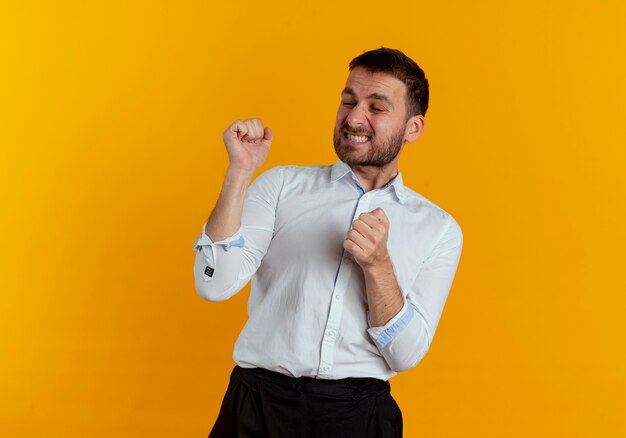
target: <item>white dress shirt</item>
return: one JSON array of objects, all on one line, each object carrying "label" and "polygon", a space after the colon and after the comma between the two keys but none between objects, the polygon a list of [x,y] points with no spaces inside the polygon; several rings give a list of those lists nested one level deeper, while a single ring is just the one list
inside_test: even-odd
[{"label": "white dress shirt", "polygon": [[[386,380],[401,371],[414,367],[426,353],[431,343],[459,262],[463,238],[459,225],[449,214],[419,194],[403,185],[401,172],[383,188],[364,192],[356,176],[347,164],[340,160],[331,166],[279,166],[266,171],[256,178],[246,193],[240,229],[234,235],[213,243],[203,228],[194,246],[196,256],[194,268],[195,288],[198,294],[209,301],[223,301],[237,293],[252,279],[248,308],[249,318],[235,344],[233,358],[243,368],[259,367],[296,377],[305,376],[323,379],[339,379],[347,377],[370,377]],[[342,247],[352,223],[362,212],[369,212],[378,207],[382,208],[390,221],[387,246],[398,284],[404,298],[403,308],[383,327],[370,327],[363,271],[351,255]]]}]

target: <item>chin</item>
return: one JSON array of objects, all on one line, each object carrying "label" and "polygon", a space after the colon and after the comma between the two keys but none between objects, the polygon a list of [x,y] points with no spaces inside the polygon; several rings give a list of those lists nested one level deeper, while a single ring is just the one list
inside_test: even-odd
[{"label": "chin", "polygon": [[356,161],[358,161],[358,155],[350,152],[349,147],[350,146],[340,145],[339,147],[335,147],[335,151],[337,156],[343,161],[348,164],[352,164]]}]

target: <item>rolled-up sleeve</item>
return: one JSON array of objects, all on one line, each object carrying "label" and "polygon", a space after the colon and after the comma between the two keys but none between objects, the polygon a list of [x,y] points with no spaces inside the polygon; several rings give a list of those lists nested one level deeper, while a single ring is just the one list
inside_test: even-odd
[{"label": "rolled-up sleeve", "polygon": [[457,222],[448,214],[446,225],[433,250],[423,263],[410,289],[402,292],[404,296],[404,306],[384,327],[369,327],[368,333],[393,371],[400,372],[415,367],[425,355],[431,344],[457,269],[463,245],[463,234]]},{"label": "rolled-up sleeve", "polygon": [[194,268],[195,291],[208,301],[224,301],[240,291],[248,282],[260,265],[273,236],[276,210],[282,184],[282,167],[275,167],[259,175],[248,189],[244,201],[241,226],[234,234],[222,240],[213,242],[206,233],[204,224],[200,235],[194,244],[193,249],[196,253]]}]

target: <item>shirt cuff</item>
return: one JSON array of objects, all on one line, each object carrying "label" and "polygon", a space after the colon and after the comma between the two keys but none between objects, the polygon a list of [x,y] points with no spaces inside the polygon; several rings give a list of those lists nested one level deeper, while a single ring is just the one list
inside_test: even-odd
[{"label": "shirt cuff", "polygon": [[369,311],[367,317],[370,328],[367,330],[370,336],[380,348],[385,348],[409,323],[413,317],[414,313],[413,307],[403,295],[404,304],[400,311],[389,321],[384,326],[376,327],[371,327],[371,322],[369,318]]},{"label": "shirt cuff", "polygon": [[222,245],[227,252],[231,247],[235,246],[243,249],[245,241],[242,234],[242,226],[231,236],[221,240],[213,242],[210,238],[205,232],[206,223],[202,228],[202,231],[199,237],[194,244],[193,250],[195,251],[199,250],[202,246],[215,245]]},{"label": "shirt cuff", "polygon": [[225,251],[229,251],[232,246],[243,248],[245,241],[242,232],[242,226],[231,236],[221,240],[213,242],[205,232],[206,222],[203,226],[201,234],[194,244],[193,249],[195,251],[201,251],[204,256],[206,265],[203,274],[203,279],[207,281],[211,280],[216,267],[216,259],[217,255],[215,246],[218,245],[222,246]]}]

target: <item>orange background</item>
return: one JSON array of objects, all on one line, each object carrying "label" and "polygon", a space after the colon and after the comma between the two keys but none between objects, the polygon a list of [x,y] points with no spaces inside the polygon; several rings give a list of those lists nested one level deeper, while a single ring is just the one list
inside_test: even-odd
[{"label": "orange background", "polygon": [[244,322],[247,289],[225,303],[206,303],[194,292],[192,247],[217,198],[228,160],[220,134],[236,118],[260,117],[274,132],[273,148],[262,170],[281,164],[333,164],[332,129],[350,58],[381,45],[402,49],[423,67],[431,84],[431,103],[423,136],[404,150],[400,164],[406,184],[450,212],[463,228],[465,240],[460,266],[430,352],[417,367],[392,379],[393,392],[403,411],[406,437],[626,437],[625,212],[625,8],[623,2],[530,0],[526,1],[438,2],[249,2],[14,2],[0,6],[1,200],[0,435],[8,437],[125,437],[206,436],[217,414],[232,366],[232,346]]}]

